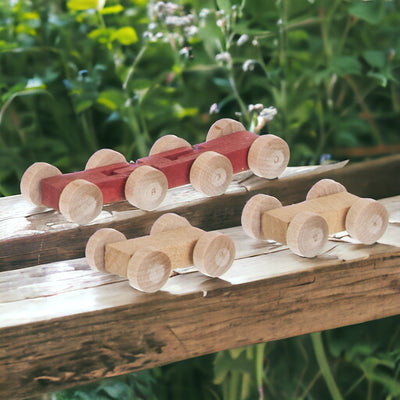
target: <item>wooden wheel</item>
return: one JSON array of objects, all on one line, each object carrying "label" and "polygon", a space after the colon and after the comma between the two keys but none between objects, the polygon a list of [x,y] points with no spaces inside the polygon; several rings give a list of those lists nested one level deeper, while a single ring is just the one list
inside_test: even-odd
[{"label": "wooden wheel", "polygon": [[312,212],[305,211],[298,214],[292,219],[288,227],[287,234],[287,243],[292,252],[303,257],[314,257],[321,253],[322,250],[327,241],[329,233],[328,230],[328,225],[325,219],[321,216]]},{"label": "wooden wheel", "polygon": [[135,252],[128,263],[127,274],[129,280],[129,284],[134,288],[144,292],[155,292],[163,287],[170,275],[171,271],[171,262],[167,254],[153,247],[146,247]]},{"label": "wooden wheel", "polygon": [[90,222],[100,214],[103,204],[103,198],[102,193],[96,185],[83,179],[77,179],[67,184],[61,193],[59,200],[59,209],[62,214],[68,220],[80,224],[86,224]]},{"label": "wooden wheel", "polygon": [[375,243],[384,233],[388,224],[388,213],[386,208],[380,203],[373,199],[361,198],[356,201],[350,208],[346,216],[345,225],[347,232],[354,238],[367,245]]},{"label": "wooden wheel", "polygon": [[162,171],[150,166],[144,165],[138,167],[131,173],[126,182],[125,187],[125,196],[129,203],[140,209],[148,211],[154,210],[161,204],[165,197],[168,189],[168,182],[166,177]]},{"label": "wooden wheel", "polygon": [[37,162],[32,165],[26,170],[21,179],[20,186],[21,193],[24,198],[34,204],[38,206],[42,205],[41,202],[41,180],[50,177],[55,176],[62,175],[59,169],[47,163],[41,162]]},{"label": "wooden wheel", "polygon": [[113,243],[126,240],[126,238],[124,234],[114,229],[110,228],[104,228],[95,232],[89,239],[86,246],[85,251],[85,256],[88,263],[90,267],[94,270],[101,272],[106,272],[105,261],[105,249],[107,244]]},{"label": "wooden wheel", "polygon": [[281,202],[275,197],[263,194],[257,194],[248,200],[243,209],[241,217],[241,224],[244,231],[247,235],[253,238],[258,239],[265,239],[262,230],[262,217],[263,213],[273,209],[282,207]]},{"label": "wooden wheel", "polygon": [[229,118],[225,118],[217,121],[211,126],[207,134],[206,141],[209,141],[229,134],[246,130],[244,126],[238,121]]},{"label": "wooden wheel", "polygon": [[225,273],[232,265],[235,255],[235,246],[231,238],[218,232],[205,232],[199,239],[194,248],[193,257],[193,262],[196,268],[205,275],[212,277],[218,277]]},{"label": "wooden wheel", "polygon": [[92,155],[86,163],[85,170],[118,163],[127,162],[125,157],[120,153],[111,149],[100,149]]},{"label": "wooden wheel", "polygon": [[166,213],[161,216],[154,222],[150,231],[150,235],[157,233],[180,228],[191,226],[191,225],[187,219],[174,213]]},{"label": "wooden wheel", "polygon": [[199,155],[192,165],[190,172],[190,181],[193,187],[197,190],[208,196],[216,196],[224,193],[232,180],[233,170],[230,160],[225,156],[213,151],[208,151]]},{"label": "wooden wheel", "polygon": [[289,161],[290,155],[289,145],[282,139],[274,135],[268,134],[257,138],[252,144],[249,150],[248,157],[248,164],[251,171],[256,175],[264,178],[271,179],[279,177],[286,167]]},{"label": "wooden wheel", "polygon": [[177,135],[166,135],[162,137],[158,139],[157,139],[151,148],[149,154],[150,156],[153,155],[163,152],[180,148],[185,147],[190,148],[192,147],[189,142],[188,143],[185,139],[175,136]]},{"label": "wooden wheel", "polygon": [[341,184],[331,179],[322,179],[314,184],[310,189],[307,194],[306,200],[309,200],[337,193],[346,191],[346,188]]}]

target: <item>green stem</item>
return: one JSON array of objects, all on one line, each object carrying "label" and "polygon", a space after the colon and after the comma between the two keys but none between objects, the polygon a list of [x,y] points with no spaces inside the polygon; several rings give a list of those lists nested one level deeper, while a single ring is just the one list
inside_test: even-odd
[{"label": "green stem", "polygon": [[259,396],[260,400],[264,400],[264,393],[262,384],[263,380],[264,364],[264,355],[266,343],[261,343],[256,345],[255,353],[255,357],[256,379],[257,385],[259,392]]},{"label": "green stem", "polygon": [[147,48],[147,45],[144,45],[140,50],[130,68],[129,69],[125,79],[122,85],[123,90],[126,90],[128,83],[132,76],[134,72],[137,65],[141,59]]},{"label": "green stem", "polygon": [[344,400],[334,378],[327,359],[322,340],[322,332],[316,332],[310,334],[316,358],[322,374],[326,383],[333,400]]},{"label": "green stem", "polygon": [[247,123],[249,122],[248,119],[249,119],[248,114],[248,110],[238,91],[235,80],[233,76],[233,72],[229,70],[229,74],[228,79],[234,96],[239,105],[242,114]]}]

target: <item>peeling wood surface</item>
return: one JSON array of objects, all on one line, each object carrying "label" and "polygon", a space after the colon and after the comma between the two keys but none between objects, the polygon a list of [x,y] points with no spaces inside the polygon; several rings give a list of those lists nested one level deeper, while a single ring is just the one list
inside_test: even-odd
[{"label": "peeling wood surface", "polygon": [[[171,191],[169,201],[163,209],[150,213],[139,211],[123,202],[105,209],[99,219],[83,228],[67,222],[55,212],[31,206],[19,196],[0,199],[0,332],[0,393],[2,398],[22,399],[107,377],[115,376],[225,349],[284,338],[400,314],[400,155],[379,160],[347,166],[335,165],[322,170],[316,168],[288,169],[284,178],[270,182],[245,174],[239,175],[227,194],[218,198],[207,199],[187,186]],[[185,216],[195,225],[209,230],[217,229],[232,237],[237,248],[236,258],[231,269],[219,279],[212,279],[190,269],[179,270],[160,292],[152,294],[141,293],[132,289],[125,278],[92,271],[81,256],[88,236],[99,227],[111,226],[120,229],[130,237],[146,234],[154,220],[167,209]],[[259,191],[277,196],[285,205],[304,200],[309,187],[324,176],[342,182],[352,193],[365,197],[382,198],[390,214],[389,227],[379,243],[371,246],[363,246],[347,236],[346,232],[335,234],[328,243],[323,254],[315,259],[301,259],[279,243],[249,239],[238,225],[244,201]]]},{"label": "peeling wood surface", "polygon": [[391,221],[389,228],[378,244],[367,246],[347,241],[345,233],[329,241],[323,255],[313,259],[304,259],[294,255],[286,247],[273,242],[259,241],[245,237],[240,226],[221,230],[233,239],[237,248],[237,256],[231,269],[219,279],[213,279],[187,269],[172,277],[162,291],[152,294],[141,293],[131,288],[125,279],[91,271],[84,259],[57,262],[0,273],[0,392],[3,398],[25,398],[68,387],[221,350],[308,333],[395,315],[400,312],[400,196],[383,200],[389,209]]},{"label": "peeling wood surface", "polygon": [[[246,201],[255,193],[264,193],[272,195],[281,200],[284,205],[303,201],[309,188],[318,180],[326,177],[334,179],[345,185],[350,192],[362,197],[383,198],[400,194],[400,154],[368,162],[344,166],[345,162],[318,167],[288,168],[280,179],[269,181],[255,176],[248,172],[237,174],[233,183],[225,195],[208,199],[188,185],[170,190],[162,207],[154,212],[148,212],[137,210],[126,202],[120,202],[105,207],[99,217],[88,225],[79,227],[75,224],[69,223],[55,211],[33,206],[18,195],[0,199],[0,271],[48,263],[55,261],[83,257],[85,244],[93,232],[104,227],[111,227],[120,230],[128,237],[142,236],[148,232],[153,222],[164,212],[175,212],[187,218],[193,225],[206,230],[220,229],[239,225],[241,212]],[[63,245],[68,241],[68,246]]]}]

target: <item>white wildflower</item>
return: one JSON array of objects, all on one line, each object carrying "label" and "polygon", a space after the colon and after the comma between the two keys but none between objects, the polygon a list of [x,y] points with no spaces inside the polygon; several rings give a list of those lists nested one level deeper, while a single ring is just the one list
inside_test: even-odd
[{"label": "white wildflower", "polygon": [[259,113],[260,112],[264,109],[264,105],[260,103],[256,103],[258,104],[251,104],[248,106],[248,110],[249,112],[253,112],[254,111]]},{"label": "white wildflower", "polygon": [[260,116],[267,120],[267,122],[272,121],[276,114],[277,114],[277,110],[275,107],[271,106],[267,108],[265,108],[260,112]]},{"label": "white wildflower", "polygon": [[257,61],[249,59],[245,61],[242,66],[243,71],[247,72],[248,71],[253,71],[255,66],[256,62]]},{"label": "white wildflower", "polygon": [[219,112],[219,108],[217,103],[213,103],[210,107],[209,112],[210,115],[215,114],[217,114]]},{"label": "white wildflower", "polygon": [[237,46],[241,46],[246,43],[249,39],[249,36],[246,34],[242,34],[237,41]]},{"label": "white wildflower", "polygon": [[232,60],[231,56],[229,52],[223,52],[221,53],[220,53],[215,56],[215,60],[218,62],[222,62],[227,64],[231,64]]}]

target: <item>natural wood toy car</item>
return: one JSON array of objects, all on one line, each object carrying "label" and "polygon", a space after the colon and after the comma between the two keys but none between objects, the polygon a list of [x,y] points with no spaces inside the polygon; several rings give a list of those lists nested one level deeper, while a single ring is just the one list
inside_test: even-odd
[{"label": "natural wood toy car", "polygon": [[231,238],[219,232],[206,232],[191,225],[185,218],[173,213],[166,213],[157,219],[151,228],[150,235],[127,240],[123,234],[115,229],[105,228],[98,230],[89,238],[86,248],[86,259],[91,268],[98,271],[117,274],[128,278],[130,285],[134,288],[144,292],[154,292],[162,288],[170,276],[172,270],[194,265],[201,273],[211,277],[219,277],[229,269],[235,257],[235,247]]},{"label": "natural wood toy car", "polygon": [[372,199],[362,198],[347,192],[343,185],[331,179],[322,179],[310,189],[304,202],[283,207],[280,201],[274,197],[262,194],[254,195],[246,204],[242,213],[241,221],[244,231],[250,236],[257,239],[270,239],[286,245],[296,254],[305,257],[313,257],[321,254],[328,239],[328,235],[346,230],[350,236],[365,244],[373,244],[381,237],[387,228],[388,220],[388,212],[382,204]]},{"label": "natural wood toy car", "polygon": [[21,192],[24,197],[36,205],[42,205],[58,210],[70,221],[80,224],[90,223],[101,211],[102,205],[124,200],[143,210],[154,210],[161,204],[169,188],[191,183],[193,187],[208,196],[214,196],[223,194],[231,182],[232,174],[249,169],[259,176],[270,179],[277,178],[287,166],[289,158],[289,148],[284,140],[274,135],[269,134],[261,136],[246,130],[240,122],[229,119],[221,119],[212,125],[207,135],[206,142],[192,146],[185,140],[174,135],[163,136],[153,144],[149,156],[130,163],[126,161],[123,155],[110,149],[102,149],[93,154],[87,162],[85,171],[76,172],[62,175],[58,169],[50,164],[39,162],[32,165],[25,172],[21,180]]}]

